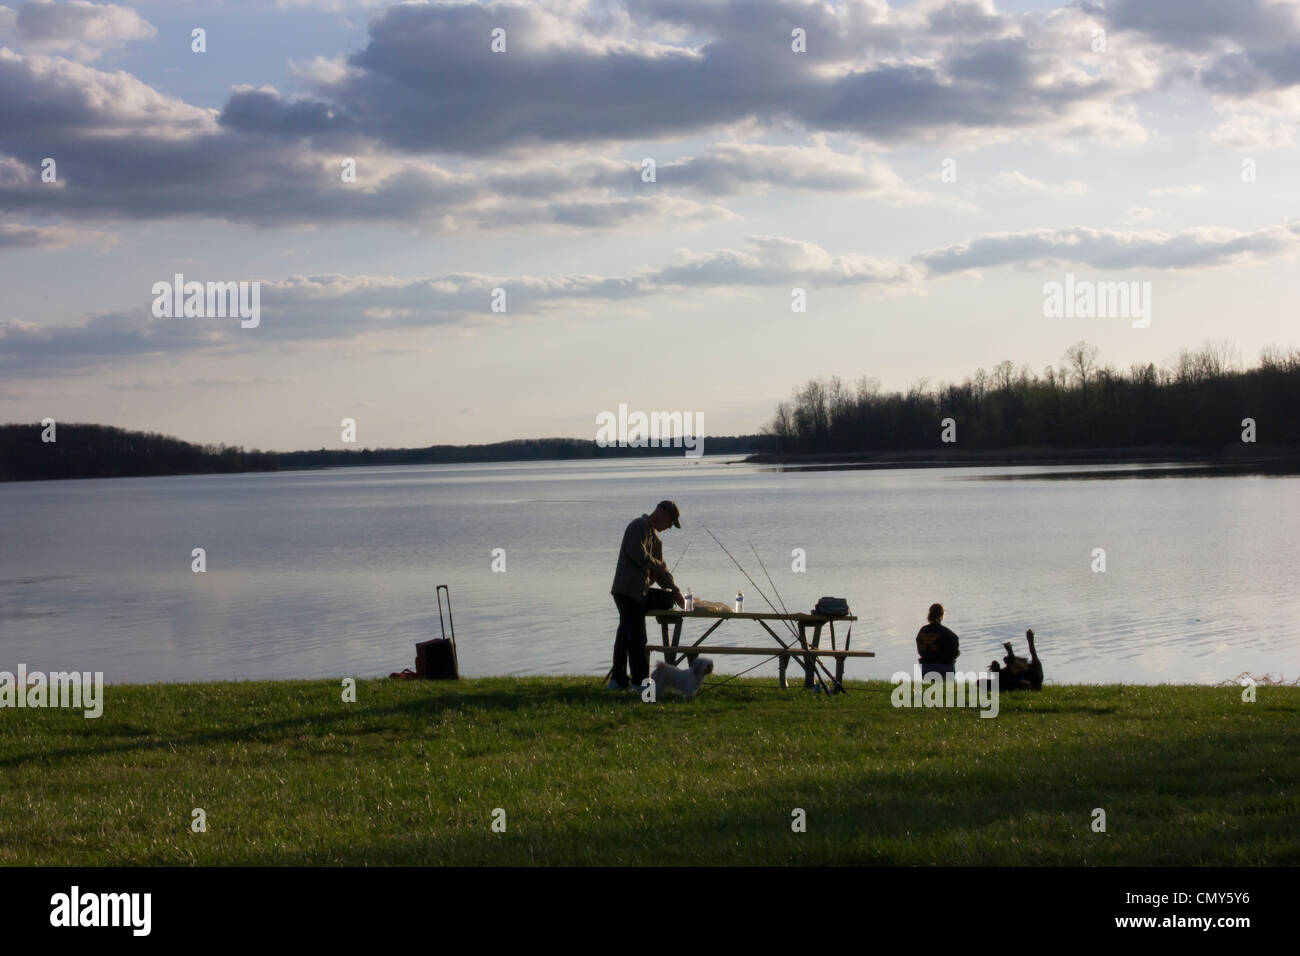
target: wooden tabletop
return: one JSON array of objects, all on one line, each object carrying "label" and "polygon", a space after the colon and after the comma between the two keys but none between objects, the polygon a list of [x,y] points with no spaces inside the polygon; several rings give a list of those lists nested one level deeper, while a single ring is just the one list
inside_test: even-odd
[{"label": "wooden tabletop", "polygon": [[738,613],[729,611],[725,612],[698,610],[689,612],[674,608],[667,610],[648,610],[646,616],[712,619],[721,619],[730,618],[756,620],[785,620],[808,623],[824,623],[838,621],[852,622],[858,620],[855,615],[840,615],[832,616],[809,613],[795,613],[787,614],[744,612]]},{"label": "wooden tabletop", "polygon": [[675,654],[682,657],[691,656],[706,656],[710,654],[730,654],[759,656],[766,655],[775,657],[779,655],[829,657],[852,657],[856,658],[875,657],[874,652],[858,650],[854,651],[841,649],[804,647],[794,642],[789,647],[773,649],[771,645],[759,647],[745,647],[703,644],[682,646],[647,644],[647,650]]}]

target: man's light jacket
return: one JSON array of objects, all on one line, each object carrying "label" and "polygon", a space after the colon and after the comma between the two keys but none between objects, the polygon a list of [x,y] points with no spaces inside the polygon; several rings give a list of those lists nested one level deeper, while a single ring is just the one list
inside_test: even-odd
[{"label": "man's light jacket", "polygon": [[652,581],[667,589],[672,589],[674,585],[672,576],[663,564],[662,542],[654,528],[648,515],[643,515],[629,523],[624,533],[619,552],[611,594],[628,596],[643,601]]}]

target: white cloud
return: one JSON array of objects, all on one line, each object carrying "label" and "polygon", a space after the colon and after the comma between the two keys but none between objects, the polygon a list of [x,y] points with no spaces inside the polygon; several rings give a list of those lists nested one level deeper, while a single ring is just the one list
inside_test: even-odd
[{"label": "white cloud", "polygon": [[0,223],[0,249],[11,248],[44,248],[59,249],[75,243],[98,242],[109,245],[116,241],[116,236],[106,232],[59,226],[35,226],[18,224]]},{"label": "white cloud", "polygon": [[993,179],[994,190],[1005,195],[1024,194],[1043,196],[1075,197],[1085,195],[1088,190],[1087,184],[1081,181],[1069,181],[1057,183],[1049,183],[1034,179],[1018,171],[997,174]]},{"label": "white cloud", "polygon": [[65,53],[82,60],[94,60],[106,51],[118,48],[131,41],[153,39],[158,31],[131,8],[109,4],[97,4],[79,0],[56,2],[52,0],[32,0],[13,9],[0,6],[0,39],[30,52]]},{"label": "white cloud", "polygon": [[1184,269],[1203,268],[1293,254],[1300,246],[1300,223],[1289,223],[1248,232],[1219,227],[1198,227],[1173,234],[1157,231],[1144,232],[1076,227],[990,234],[940,249],[924,252],[913,258],[934,276],[975,269],[1004,266],[1032,266],[1051,263],[1079,264],[1101,269]]},{"label": "white cloud", "polygon": [[1215,143],[1235,149],[1252,150],[1274,149],[1295,146],[1294,132],[1295,120],[1287,115],[1276,112],[1257,111],[1253,112],[1238,112],[1225,119],[1211,134],[1211,138]]},{"label": "white cloud", "polygon": [[[726,142],[659,165],[656,183],[642,182],[640,162],[578,149],[552,150],[545,161],[505,157],[465,164],[453,156],[449,164],[392,150],[355,133],[331,133],[303,140],[285,134],[331,125],[335,110],[326,103],[286,104],[273,87],[237,86],[222,117],[161,93],[124,73],[106,73],[59,57],[27,56],[0,49],[0,96],[23,105],[0,130],[0,205],[34,214],[78,217],[145,219],[201,216],[260,225],[287,225],[349,221],[416,225],[428,231],[467,233],[534,227],[563,232],[656,226],[686,229],[736,218],[715,200],[737,194],[762,194],[775,189],[844,194],[896,204],[927,201],[930,197],[909,188],[885,163],[864,155],[838,152],[819,142],[805,147]],[[56,194],[39,181],[37,163],[47,154],[79,173],[61,180]],[[342,158],[355,160],[355,183],[342,181]]]},{"label": "white cloud", "polygon": [[[1029,268],[1070,264],[1109,270],[1178,270],[1217,267],[1295,256],[1300,249],[1300,223],[1286,223],[1249,232],[1217,227],[1200,227],[1175,233],[1110,230],[1077,227],[988,234],[900,261],[852,253],[833,254],[815,243],[774,235],[749,237],[744,248],[677,252],[666,265],[615,275],[575,273],[548,276],[452,273],[435,277],[358,276],[331,274],[261,281],[262,321],[255,332],[241,329],[237,321],[151,318],[146,303],[133,310],[98,314],[77,325],[48,326],[22,321],[0,321],[0,368],[14,375],[103,364],[125,356],[241,352],[277,341],[286,343],[353,339],[374,332],[513,321],[520,317],[561,314],[571,318],[583,303],[616,304],[649,297],[775,287],[852,288],[922,292],[927,281],[974,270],[1004,267]],[[506,289],[509,315],[492,314],[490,305],[494,288]],[[604,307],[588,314],[607,315]]]}]

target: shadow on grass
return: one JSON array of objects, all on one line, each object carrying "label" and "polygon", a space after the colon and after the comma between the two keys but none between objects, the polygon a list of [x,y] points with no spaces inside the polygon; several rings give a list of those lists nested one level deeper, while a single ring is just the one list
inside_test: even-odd
[{"label": "shadow on grass", "polygon": [[[576,703],[625,705],[637,702],[631,695],[614,695],[603,691],[595,681],[557,685],[526,683],[499,689],[480,689],[471,685],[418,683],[411,688],[423,694],[385,706],[339,705],[339,710],[314,712],[307,715],[179,736],[160,736],[153,740],[105,742],[101,745],[42,750],[0,758],[0,767],[17,767],[31,762],[171,749],[180,747],[267,740],[298,735],[306,728],[329,727],[345,721],[377,723],[386,718],[420,716],[437,718],[449,713],[513,712],[546,704],[565,705]],[[157,734],[156,730],[140,728],[137,717],[116,722],[106,718],[58,728],[57,734],[88,737],[134,737]],[[223,712],[244,701],[225,697],[213,706]],[[339,701],[337,688],[330,684],[329,691]],[[386,689],[397,684],[378,681]],[[196,704],[193,713],[202,713]]]},{"label": "shadow on grass", "polygon": [[[140,714],[129,710],[116,722],[110,717],[61,725],[51,733],[88,738],[156,737],[148,740],[109,739],[97,746],[66,747],[0,757],[0,768],[13,768],[34,762],[250,741],[267,742],[300,735],[306,728],[328,728],[349,721],[373,725],[377,731],[385,718],[418,716],[436,719],[451,713],[475,714],[536,709],[546,705],[565,706],[577,703],[608,707],[612,713],[640,703],[636,695],[610,694],[595,679],[530,681],[520,682],[505,678],[482,678],[464,682],[402,682],[375,680],[361,686],[370,696],[408,695],[389,705],[344,705],[299,716],[177,736],[161,735],[153,728],[141,725]],[[833,711],[840,700],[864,696],[887,698],[891,687],[885,683],[849,682],[847,697],[814,695],[799,687],[781,691],[760,678],[745,684],[734,682],[708,698],[709,705],[742,705],[779,696],[791,702],[815,699]],[[1029,719],[1046,714],[1112,715],[1121,711],[1115,706],[1064,703],[1036,695],[1004,695],[999,719]],[[260,688],[246,698],[240,691],[230,692],[213,702],[213,709],[225,713],[235,706],[259,706],[277,702]],[[302,706],[302,688],[287,683],[283,702]],[[182,721],[203,713],[203,702],[194,703]],[[669,707],[693,707],[675,696],[661,703]],[[337,688],[331,684],[321,690],[338,703]],[[871,712],[855,711],[854,719],[870,718]],[[146,689],[134,688],[134,696]]]},{"label": "shadow on grass", "polygon": [[[310,851],[238,855],[231,862],[246,865],[885,865],[1280,865],[1300,862],[1297,803],[1280,798],[1300,784],[1296,763],[1274,769],[1263,779],[1259,737],[1245,730],[1205,732],[1176,740],[1135,737],[1112,749],[1083,741],[1038,752],[1033,745],[1005,754],[1005,766],[986,761],[955,765],[939,757],[916,766],[851,771],[832,782],[813,765],[792,775],[778,770],[767,784],[714,787],[702,805],[689,794],[674,791],[660,806],[599,806],[582,824],[542,808],[532,813],[511,811],[508,833],[491,833],[486,803],[481,827],[433,829],[427,832],[369,833],[365,842],[338,843]],[[807,812],[807,833],[791,832],[792,809]],[[1093,809],[1106,809],[1108,832],[1092,832]],[[570,788],[569,800],[597,799]]]}]

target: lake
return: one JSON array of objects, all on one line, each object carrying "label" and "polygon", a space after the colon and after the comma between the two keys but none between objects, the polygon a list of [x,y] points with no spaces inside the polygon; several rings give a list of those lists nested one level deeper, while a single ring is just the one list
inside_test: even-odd
[{"label": "lake", "polygon": [[[746,611],[766,610],[763,600],[703,529],[708,525],[774,602],[755,549],[789,610],[808,610],[822,594],[847,597],[856,615],[852,647],[876,651],[876,659],[848,662],[849,678],[885,678],[915,662],[914,638],[930,602],[940,601],[961,641],[960,669],[986,668],[1009,639],[1025,655],[1024,628],[1033,627],[1049,682],[1219,682],[1245,672],[1295,678],[1300,670],[1300,478],[1263,476],[1010,480],[1054,469],[1041,467],[778,471],[715,457],[359,468],[316,471],[0,484],[0,669],[103,671],[108,683],[272,678],[371,677],[413,665],[413,643],[440,634],[435,585],[450,584],[462,674],[590,674],[594,683],[609,667],[617,615],[609,592],[618,545],[626,523],[668,497],[679,503],[683,527],[664,533],[665,555],[684,591],[728,603],[743,589]],[[709,639],[732,644],[771,643],[756,623],[727,622]],[[718,672],[738,672],[755,660],[721,656]],[[191,571],[195,547],[206,552],[206,572]],[[504,555],[504,572],[492,571],[494,548]],[[1096,549],[1104,549],[1105,571],[1094,571]],[[683,637],[701,634],[704,625],[690,621]],[[807,570],[791,570],[801,548]],[[773,662],[752,673],[776,675]]]}]

